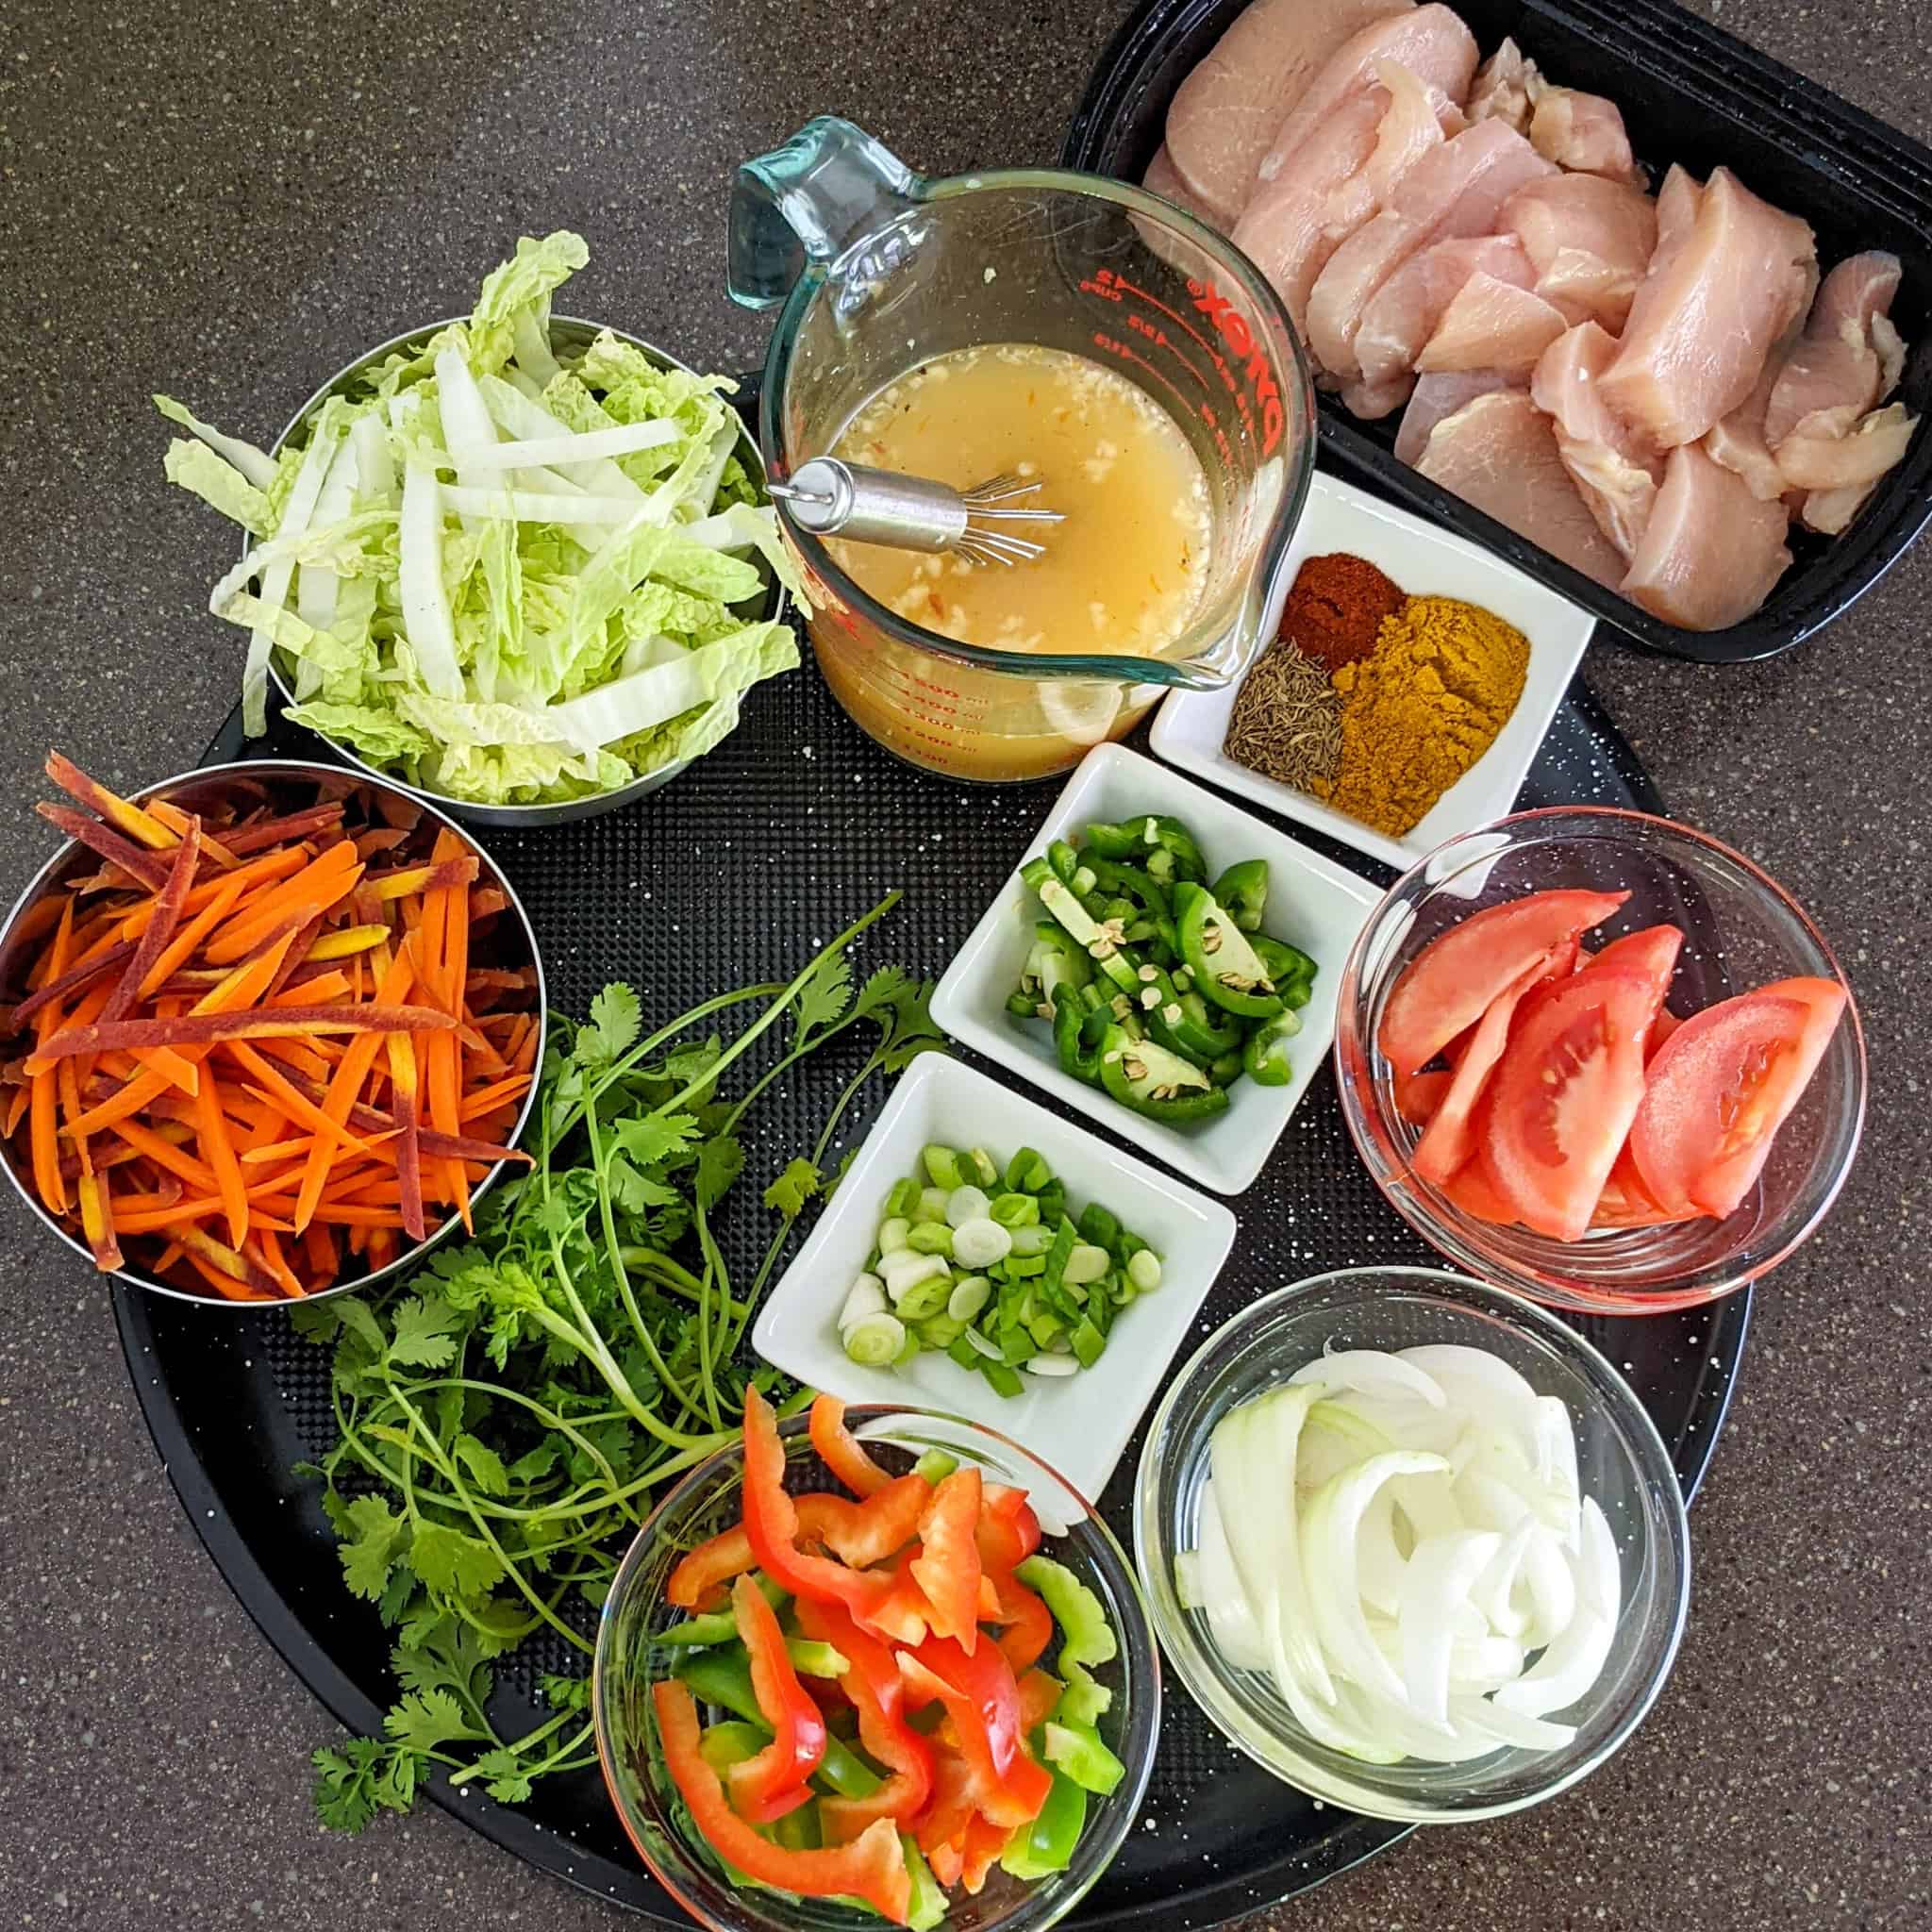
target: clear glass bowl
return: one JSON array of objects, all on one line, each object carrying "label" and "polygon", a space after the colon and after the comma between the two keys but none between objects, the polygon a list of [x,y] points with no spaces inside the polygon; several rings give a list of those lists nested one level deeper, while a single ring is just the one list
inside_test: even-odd
[{"label": "clear glass bowl", "polygon": [[[1685,1504],[1667,1449],[1635,1394],[1607,1360],[1556,1318],[1516,1296],[1462,1277],[1421,1268],[1361,1268],[1320,1275],[1266,1295],[1217,1330],[1175,1378],[1153,1423],[1137,1478],[1134,1528],[1138,1565],[1163,1652],[1209,1718],[1237,1746],[1284,1781],[1321,1800],[1384,1819],[1427,1824],[1488,1819],[1536,1805],[1580,1781],[1621,1749],[1655,1701],[1675,1657],[1689,1604],[1690,1557]],[[1315,1742],[1296,1722],[1268,1676],[1226,1665],[1212,1641],[1205,1613],[1182,1607],[1175,1586],[1175,1555],[1195,1547],[1212,1430],[1229,1410],[1276,1386],[1329,1346],[1393,1350],[1430,1342],[1486,1348],[1518,1370],[1541,1393],[1563,1399],[1575,1425],[1581,1491],[1598,1502],[1618,1541],[1624,1601],[1611,1651],[1597,1683],[1579,1707],[1557,1715],[1578,1729],[1568,1748],[1542,1753],[1508,1748],[1467,1763],[1372,1765]]]},{"label": "clear glass bowl", "polygon": [[[736,1445],[715,1455],[685,1477],[644,1524],[619,1570],[602,1613],[593,1668],[592,1710],[605,1781],[627,1835],[650,1872],[699,1923],[722,1932],[860,1932],[879,1924],[877,1916],[835,1903],[732,1888],[709,1855],[688,1837],[662,1757],[649,1688],[667,1674],[674,1653],[655,1641],[655,1633],[684,1616],[663,1601],[668,1574],[686,1549],[741,1520],[743,1456]],[[1096,1728],[1128,1773],[1111,1795],[1089,1797],[1086,1827],[1068,1869],[1038,1882],[1020,1882],[995,1867],[978,1897],[955,1890],[946,1922],[949,1932],[1043,1932],[1072,1911],[1113,1858],[1144,1796],[1159,1730],[1159,1666],[1147,1613],[1124,1553],[1091,1507],[1044,1464],[1002,1435],[962,1421],[889,1407],[852,1407],[846,1420],[879,1462],[897,1473],[933,1448],[979,1464],[990,1478],[1027,1490],[1045,1534],[1041,1551],[1071,1570],[1095,1593],[1118,1640],[1119,1657],[1094,1674],[1114,1694]],[[840,1487],[811,1447],[803,1415],[783,1424],[790,1489],[797,1491]]]},{"label": "clear glass bowl", "polygon": [[1789,1257],[1824,1219],[1847,1175],[1862,1129],[1866,1090],[1865,1045],[1855,1003],[1847,1011],[1802,1099],[1782,1126],[1755,1191],[1729,1218],[1597,1234],[1568,1243],[1518,1227],[1499,1227],[1466,1214],[1409,1165],[1420,1132],[1396,1112],[1391,1066],[1374,1045],[1386,997],[1409,961],[1444,928],[1486,907],[1541,890],[1627,890],[1632,896],[1602,931],[1609,938],[1668,921],[1686,934],[1668,1004],[1680,1017],[1777,978],[1809,974],[1849,987],[1826,942],[1792,898],[1746,858],[1705,835],[1655,816],[1611,808],[1559,808],[1514,815],[1442,844],[1393,885],[1358,936],[1339,991],[1334,1059],[1344,1118],[1362,1159],[1392,1207],[1452,1263],[1550,1305],[1591,1313],[1650,1314],[1697,1306],[1740,1289]]}]

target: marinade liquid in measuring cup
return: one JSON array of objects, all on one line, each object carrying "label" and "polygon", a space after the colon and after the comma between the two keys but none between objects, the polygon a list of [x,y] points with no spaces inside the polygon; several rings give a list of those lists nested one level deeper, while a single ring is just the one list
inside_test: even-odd
[{"label": "marinade liquid in measuring cup", "polygon": [[1168,687],[1212,688],[1238,679],[1274,631],[1287,589],[1279,564],[1306,493],[1313,449],[1312,397],[1305,364],[1278,301],[1238,254],[1171,204],[1122,184],[1044,170],[922,180],[850,123],[824,119],[741,171],[732,208],[731,290],[747,307],[784,305],[766,366],[759,435],[774,476],[828,454],[968,486],[1007,470],[1040,474],[1041,502],[1069,517],[1040,535],[1049,556],[1008,571],[821,539],[785,521],[814,588],[811,636],[822,671],[847,711],[874,739],[911,762],[965,779],[1036,778],[1074,764],[1089,745],[1127,731]]}]

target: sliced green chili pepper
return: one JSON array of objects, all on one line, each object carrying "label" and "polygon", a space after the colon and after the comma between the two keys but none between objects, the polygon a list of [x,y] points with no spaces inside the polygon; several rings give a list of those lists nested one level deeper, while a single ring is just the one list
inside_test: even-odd
[{"label": "sliced green chili pepper", "polygon": [[1145,911],[1168,916],[1173,912],[1169,889],[1140,867],[1095,855],[1087,860],[1100,888],[1115,894],[1123,894],[1138,902]]},{"label": "sliced green chili pepper", "polygon": [[1093,968],[1091,958],[1058,923],[1044,920],[1034,926],[1034,938],[1022,971],[1021,991],[1037,992],[1040,1004],[1051,1004],[1056,988],[1063,984],[1077,989],[1092,981]]},{"label": "sliced green chili pepper", "polygon": [[1037,892],[1046,909],[1116,986],[1131,993],[1137,985],[1136,965],[1071,889],[1048,870],[1038,885],[1028,876],[1031,867],[1023,870],[1023,875]]},{"label": "sliced green chili pepper", "polygon": [[1230,1086],[1241,1077],[1245,1069],[1242,1052],[1233,1052],[1218,1058],[1208,1065],[1209,1076],[1221,1087]]},{"label": "sliced green chili pepper", "polygon": [[1209,892],[1203,891],[1191,895],[1176,923],[1182,954],[1192,974],[1194,985],[1212,1004],[1246,1019],[1267,1019],[1283,1009],[1262,960],[1246,936]]},{"label": "sliced green chili pepper", "polygon": [[1037,996],[1016,988],[1007,998],[1006,1009],[1009,1016],[1021,1020],[1034,1020],[1041,1017],[1041,1009],[1042,1003]]},{"label": "sliced green chili pepper", "polygon": [[1224,1091],[1212,1085],[1207,1073],[1153,1041],[1134,1041],[1122,1028],[1110,1026],[1102,1045],[1101,1077],[1104,1088],[1114,1099],[1145,1117],[1164,1122],[1182,1123],[1210,1116],[1224,1110],[1228,1103]]},{"label": "sliced green chili pepper", "polygon": [[1242,1070],[1259,1086],[1274,1087],[1287,1085],[1293,1074],[1288,1047],[1302,1026],[1297,1013],[1286,1009],[1256,1028],[1245,1042],[1241,1056]]},{"label": "sliced green chili pepper", "polygon": [[1269,885],[1269,866],[1265,859],[1250,858],[1229,866],[1210,889],[1213,898],[1228,911],[1241,929],[1251,934],[1258,932],[1261,926]]},{"label": "sliced green chili pepper", "polygon": [[1043,1807],[1029,1824],[1016,1832],[1000,1857],[1001,1869],[1016,1878],[1029,1883],[1066,1869],[1086,1824],[1088,1792],[1070,1777],[1057,1773]]},{"label": "sliced green chili pepper", "polygon": [[1176,881],[1204,883],[1207,876],[1205,857],[1187,827],[1179,820],[1163,816],[1141,821],[1145,868],[1154,879],[1171,884]]},{"label": "sliced green chili pepper", "polygon": [[[1088,1010],[1074,990],[1062,985],[1054,995],[1054,1039],[1057,1057],[1062,1070],[1091,1084],[1099,1082],[1101,1043],[1111,1023],[1108,1013]],[[1029,1219],[1038,1216],[1038,1203],[1031,1195],[1002,1195],[1002,1201],[1024,1200]]]},{"label": "sliced green chili pepper", "polygon": [[1072,843],[1063,840],[1055,840],[1049,844],[1046,855],[1048,863],[1054,874],[1063,882],[1070,884],[1080,863],[1079,854]]},{"label": "sliced green chili pepper", "polygon": [[1257,934],[1253,941],[1254,949],[1262,961],[1280,999],[1289,1008],[1298,1008],[1307,1004],[1319,970],[1314,959],[1295,946]]}]

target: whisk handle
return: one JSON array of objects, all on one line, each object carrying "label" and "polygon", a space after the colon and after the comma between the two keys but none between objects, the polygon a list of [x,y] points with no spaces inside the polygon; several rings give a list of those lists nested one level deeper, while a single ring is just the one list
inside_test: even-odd
[{"label": "whisk handle", "polygon": [[817,457],[799,466],[787,484],[774,484],[773,491],[797,524],[817,535],[837,535],[851,541],[932,553],[950,551],[967,531],[968,510],[958,491],[936,481]]}]

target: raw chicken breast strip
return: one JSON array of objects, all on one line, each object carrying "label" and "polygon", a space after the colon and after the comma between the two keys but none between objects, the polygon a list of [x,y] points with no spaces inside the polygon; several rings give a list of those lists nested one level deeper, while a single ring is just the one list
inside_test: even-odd
[{"label": "raw chicken breast strip", "polygon": [[1767,406],[1763,426],[1766,443],[1774,452],[1800,421],[1815,411],[1850,406],[1856,417],[1878,403],[1885,375],[1872,331],[1874,319],[1885,318],[1901,281],[1901,263],[1894,254],[1869,251],[1840,262],[1822,282],[1801,336],[1787,358]]},{"label": "raw chicken breast strip", "polygon": [[1576,323],[1593,319],[1613,334],[1621,330],[1657,247],[1657,206],[1640,189],[1585,174],[1565,174],[1530,183],[1509,198],[1498,217],[1498,232],[1515,235],[1536,272],[1535,290]]},{"label": "raw chicken breast strip", "polygon": [[1174,164],[1168,149],[1163,144],[1150,163],[1142,185],[1149,191],[1176,203],[1192,214],[1211,225],[1219,225],[1215,213],[1209,206],[1195,196]]},{"label": "raw chicken breast strip", "polygon": [[1397,432],[1392,453],[1398,461],[1416,467],[1438,423],[1457,413],[1476,397],[1516,387],[1508,378],[1491,371],[1464,374],[1425,375],[1417,379]]},{"label": "raw chicken breast strip", "polygon": [[1238,18],[1177,90],[1167,117],[1167,146],[1174,172],[1187,188],[1187,200],[1196,203],[1224,233],[1232,226],[1253,193],[1257,166],[1311,80],[1353,36],[1377,21],[1414,11],[1411,0],[1255,0]]},{"label": "raw chicken breast strip", "polygon": [[1491,369],[1526,378],[1543,353],[1569,326],[1562,313],[1534,292],[1481,271],[1470,276],[1449,306],[1415,364],[1419,373],[1463,372]]},{"label": "raw chicken breast strip", "polygon": [[1515,236],[1499,235],[1441,242],[1422,250],[1391,275],[1364,308],[1354,344],[1363,381],[1374,386],[1398,380],[1415,368],[1417,358],[1448,308],[1473,275],[1480,272],[1522,289],[1529,289],[1535,281],[1534,268]]},{"label": "raw chicken breast strip", "polygon": [[1365,166],[1376,144],[1376,134],[1391,96],[1378,84],[1345,99],[1302,146],[1284,174],[1260,187],[1233,230],[1232,241],[1252,259],[1276,291],[1305,341],[1308,294],[1319,274],[1348,231],[1337,232],[1330,222],[1334,196]]},{"label": "raw chicken breast strip", "polygon": [[1600,379],[1613,407],[1664,448],[1693,441],[1747,398],[1760,376],[1768,353],[1809,301],[1815,275],[1815,247],[1808,225],[1772,207],[1746,190],[1727,169],[1714,170],[1687,230],[1676,212],[1659,206],[1659,242],[1650,271],[1637,292],[1616,360]]},{"label": "raw chicken breast strip", "polygon": [[1612,589],[1624,576],[1624,560],[1604,536],[1562,463],[1551,421],[1521,389],[1484,393],[1435,425],[1416,469],[1567,564]]},{"label": "raw chicken breast strip", "polygon": [[1283,171],[1301,143],[1348,98],[1373,83],[1377,61],[1394,60],[1459,107],[1467,95],[1478,55],[1474,40],[1459,17],[1445,5],[1430,4],[1369,25],[1345,41],[1313,79],[1282,123],[1257,171],[1259,182],[1272,181]]},{"label": "raw chicken breast strip", "polygon": [[1620,108],[1607,97],[1566,88],[1546,88],[1537,97],[1527,134],[1536,150],[1565,169],[1629,185],[1641,182]]},{"label": "raw chicken breast strip", "polygon": [[1633,556],[1646,528],[1663,472],[1663,461],[1604,401],[1597,381],[1617,353],[1617,341],[1594,323],[1583,323],[1555,341],[1539,360],[1531,385],[1532,400],[1552,417],[1560,458],[1602,531],[1626,558]]},{"label": "raw chicken breast strip", "polygon": [[1467,114],[1471,125],[1492,118],[1500,119],[1519,133],[1527,136],[1536,97],[1543,89],[1536,64],[1524,56],[1513,41],[1506,37],[1496,51],[1476,73],[1467,103]]},{"label": "raw chicken breast strip", "polygon": [[1644,536],[1621,588],[1623,594],[1669,623],[1698,631],[1719,630],[1740,622],[1759,608],[1791,560],[1784,541],[1789,519],[1782,504],[1759,502],[1740,476],[1713,461],[1698,444],[1674,448]]},{"label": "raw chicken breast strip", "polygon": [[1329,371],[1347,379],[1359,375],[1353,341],[1369,302],[1404,263],[1433,241],[1488,236],[1507,200],[1529,181],[1557,171],[1500,119],[1475,125],[1425,156],[1404,177],[1390,205],[1340,245],[1316,279],[1307,302],[1307,339],[1318,359]]},{"label": "raw chicken breast strip", "polygon": [[1790,340],[1773,350],[1757,385],[1744,402],[1719,422],[1702,438],[1702,445],[1714,461],[1741,477],[1758,501],[1781,500],[1789,487],[1765,439],[1765,415],[1790,346]]}]

